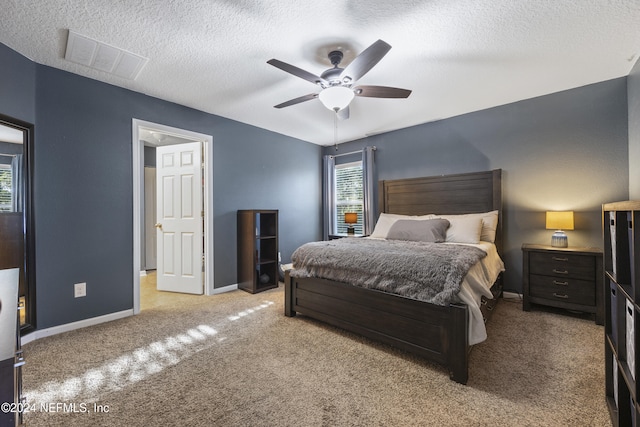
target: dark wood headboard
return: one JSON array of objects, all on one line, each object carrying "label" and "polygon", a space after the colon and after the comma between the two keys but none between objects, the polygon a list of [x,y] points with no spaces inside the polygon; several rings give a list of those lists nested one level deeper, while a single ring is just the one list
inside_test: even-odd
[{"label": "dark wood headboard", "polygon": [[379,182],[379,212],[408,215],[441,214],[456,214],[488,212],[494,210],[499,210],[499,218],[495,244],[499,254],[502,254],[502,201],[501,168],[492,171],[392,180],[384,180]]}]

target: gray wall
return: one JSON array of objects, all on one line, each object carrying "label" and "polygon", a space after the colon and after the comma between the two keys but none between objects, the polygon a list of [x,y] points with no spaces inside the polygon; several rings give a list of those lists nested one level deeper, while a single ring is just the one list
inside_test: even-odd
[{"label": "gray wall", "polygon": [[156,151],[155,147],[145,146],[143,147],[144,155],[143,163],[145,167],[156,167]]},{"label": "gray wall", "polygon": [[30,123],[35,123],[35,82],[36,64],[0,43],[0,113]]},{"label": "gray wall", "polygon": [[628,78],[628,116],[629,158],[629,199],[634,200],[640,200],[640,60],[637,60]]},{"label": "gray wall", "polygon": [[[549,244],[552,232],[545,229],[544,211],[549,210],[575,210],[576,230],[567,232],[571,246],[601,246],[601,203],[626,199],[628,194],[627,88],[625,77],[596,84],[383,134],[340,145],[338,153],[353,151],[367,145],[377,146],[376,159],[379,180],[468,172],[501,168],[503,172],[503,192],[505,239],[506,289],[521,292],[522,259],[521,248],[523,243]],[[325,154],[335,153],[334,147],[326,147]]]},{"label": "gray wall", "polygon": [[[41,65],[30,65],[25,59],[2,46],[0,52],[4,79],[16,79],[35,100],[19,108],[9,109],[15,90],[0,91],[0,112],[27,121],[35,121],[35,178],[37,310],[38,329],[54,326],[132,308],[133,304],[132,191],[132,118],[213,135],[214,271],[215,287],[236,284],[236,210],[247,208],[280,209],[280,247],[284,262],[301,242],[319,239],[320,234],[321,148],[312,144],[116,87]],[[87,297],[73,299],[73,283],[87,282]],[[33,68],[32,79],[22,77],[22,72]]]}]

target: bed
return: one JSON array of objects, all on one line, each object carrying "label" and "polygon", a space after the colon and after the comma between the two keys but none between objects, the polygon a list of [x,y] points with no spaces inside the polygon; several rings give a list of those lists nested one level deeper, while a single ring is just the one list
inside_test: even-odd
[{"label": "bed", "polygon": [[[470,322],[470,307],[465,302],[453,302],[446,305],[440,305],[372,289],[363,288],[339,281],[315,277],[296,277],[289,270],[285,274],[285,316],[292,317],[298,313],[404,350],[440,364],[448,369],[451,379],[465,385],[468,379],[469,353],[472,347],[469,342]],[[456,215],[499,211],[494,243],[498,255],[502,257],[502,222],[501,169],[481,172],[383,181],[379,181],[379,212],[403,215]],[[484,322],[489,319],[496,304],[502,293],[502,274],[499,274],[490,289],[489,295],[481,298],[479,306]]]}]

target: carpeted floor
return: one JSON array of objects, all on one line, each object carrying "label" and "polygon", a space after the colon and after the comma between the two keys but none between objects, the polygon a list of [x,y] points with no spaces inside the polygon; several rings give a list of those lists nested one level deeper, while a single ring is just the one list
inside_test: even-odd
[{"label": "carpeted floor", "polygon": [[522,312],[520,302],[501,301],[488,327],[489,340],[476,346],[471,354],[470,380],[466,386],[452,382],[443,368],[412,356],[300,316],[287,319],[283,314],[283,284],[279,288],[254,295],[239,291],[209,297],[163,294],[145,307],[140,315],[38,340],[25,346],[24,391],[33,410],[24,417],[28,426],[456,426],[609,426],[610,422],[604,399],[603,328],[587,318],[542,311]]}]

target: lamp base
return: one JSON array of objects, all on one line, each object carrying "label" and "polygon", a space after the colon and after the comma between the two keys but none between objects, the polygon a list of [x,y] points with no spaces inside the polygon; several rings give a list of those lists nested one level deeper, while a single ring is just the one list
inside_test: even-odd
[{"label": "lamp base", "polygon": [[559,230],[552,235],[551,244],[551,246],[556,247],[564,248],[568,247],[568,239],[567,235],[563,231]]},{"label": "lamp base", "polygon": [[354,235],[355,233],[355,228],[351,226],[348,226],[347,229],[347,234],[350,235]]}]

